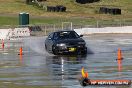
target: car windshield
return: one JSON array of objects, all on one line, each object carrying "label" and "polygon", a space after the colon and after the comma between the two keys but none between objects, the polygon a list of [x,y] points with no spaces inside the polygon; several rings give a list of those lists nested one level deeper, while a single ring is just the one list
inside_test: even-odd
[{"label": "car windshield", "polygon": [[62,31],[64,32],[59,32],[55,33],[54,38],[55,39],[74,39],[79,38],[79,36],[76,32],[72,31]]}]

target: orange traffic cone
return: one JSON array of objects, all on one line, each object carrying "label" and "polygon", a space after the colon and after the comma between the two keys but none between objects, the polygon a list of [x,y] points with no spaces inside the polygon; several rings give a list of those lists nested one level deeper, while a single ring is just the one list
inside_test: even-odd
[{"label": "orange traffic cone", "polygon": [[2,38],[2,49],[4,49],[4,40]]},{"label": "orange traffic cone", "polygon": [[119,47],[117,55],[117,60],[123,60],[121,49]]},{"label": "orange traffic cone", "polygon": [[19,52],[18,56],[19,55],[23,55],[23,51],[22,47],[20,47]]},{"label": "orange traffic cone", "polygon": [[122,61],[123,59],[121,49],[119,48],[117,53],[117,57],[118,67],[118,71],[121,71],[122,69]]}]

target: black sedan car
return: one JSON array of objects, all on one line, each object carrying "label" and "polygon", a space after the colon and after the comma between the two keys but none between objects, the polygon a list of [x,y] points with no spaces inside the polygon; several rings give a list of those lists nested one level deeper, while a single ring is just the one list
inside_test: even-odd
[{"label": "black sedan car", "polygon": [[63,54],[70,54],[68,53],[72,54],[83,55],[87,54],[87,49],[85,41],[81,38],[83,36],[81,35],[79,36],[75,31],[71,30],[65,30],[67,31],[62,30],[64,31],[60,31],[54,32],[49,34],[45,41],[45,47],[46,51],[49,51],[47,52],[52,53],[56,55]]}]

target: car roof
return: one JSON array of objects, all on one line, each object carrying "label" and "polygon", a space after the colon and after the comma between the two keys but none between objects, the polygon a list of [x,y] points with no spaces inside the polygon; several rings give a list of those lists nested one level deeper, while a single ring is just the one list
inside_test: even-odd
[{"label": "car roof", "polygon": [[60,30],[58,31],[54,31],[57,32],[71,32],[75,30]]},{"label": "car roof", "polygon": [[49,35],[55,33],[66,32],[76,32],[73,30],[60,30],[53,32],[49,33]]}]

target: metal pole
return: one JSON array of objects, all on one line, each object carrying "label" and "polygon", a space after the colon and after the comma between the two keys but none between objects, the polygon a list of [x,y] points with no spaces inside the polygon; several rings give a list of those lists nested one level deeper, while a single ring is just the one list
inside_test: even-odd
[{"label": "metal pole", "polygon": [[62,31],[63,29],[63,21],[62,23]]},{"label": "metal pole", "polygon": [[73,26],[71,21],[71,30],[73,30]]}]

